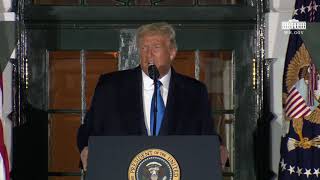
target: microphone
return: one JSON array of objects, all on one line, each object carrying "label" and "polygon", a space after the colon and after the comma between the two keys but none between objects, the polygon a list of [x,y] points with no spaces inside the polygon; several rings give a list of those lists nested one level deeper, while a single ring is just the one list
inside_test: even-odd
[{"label": "microphone", "polygon": [[160,75],[158,70],[156,66],[153,64],[149,64],[148,69],[148,73],[149,77],[155,81],[159,78]]}]

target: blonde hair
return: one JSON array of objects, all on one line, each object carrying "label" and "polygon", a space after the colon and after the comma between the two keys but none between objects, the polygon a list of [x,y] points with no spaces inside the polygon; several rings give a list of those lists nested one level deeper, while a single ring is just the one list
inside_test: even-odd
[{"label": "blonde hair", "polygon": [[177,47],[175,36],[176,36],[174,28],[169,24],[165,22],[161,22],[157,23],[153,23],[140,26],[137,30],[136,37],[136,42],[138,47],[139,45],[139,40],[146,35],[164,35],[168,37],[170,41],[170,45],[174,48],[178,48]]}]

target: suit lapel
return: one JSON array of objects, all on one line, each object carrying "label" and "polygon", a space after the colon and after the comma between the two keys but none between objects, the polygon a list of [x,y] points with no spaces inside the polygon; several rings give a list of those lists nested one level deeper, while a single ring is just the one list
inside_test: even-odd
[{"label": "suit lapel", "polygon": [[138,110],[140,122],[139,120],[139,129],[141,129],[141,135],[148,135],[147,129],[145,123],[144,111],[143,102],[143,96],[142,79],[142,75],[140,66],[136,68],[137,70],[137,74],[138,82],[136,87],[137,93],[135,94],[138,94],[138,98],[139,98],[137,106],[139,107]]},{"label": "suit lapel", "polygon": [[132,78],[128,77],[130,80],[129,85],[130,83],[130,85],[126,91],[131,93],[127,95],[127,98],[132,100],[132,104],[131,102],[129,106],[131,112],[136,112],[134,113],[129,115],[128,120],[127,129],[128,127],[128,135],[147,135],[144,118],[143,102],[142,89],[142,77],[141,70],[140,66],[136,68],[135,68],[132,75]]},{"label": "suit lapel", "polygon": [[176,126],[177,120],[174,119],[173,114],[175,110],[175,106],[174,105],[176,97],[178,94],[178,88],[176,80],[176,74],[173,68],[172,67],[172,72],[170,80],[168,95],[167,100],[164,117],[162,123],[159,135],[170,135],[170,133],[174,132],[174,130]]}]

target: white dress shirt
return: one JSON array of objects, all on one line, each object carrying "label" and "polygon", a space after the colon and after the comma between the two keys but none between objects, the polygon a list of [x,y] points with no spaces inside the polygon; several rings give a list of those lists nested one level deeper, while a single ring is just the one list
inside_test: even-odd
[{"label": "white dress shirt", "polygon": [[[152,97],[154,92],[154,83],[152,79],[146,74],[142,71],[142,83],[143,97],[143,101],[144,115],[145,123],[147,130],[149,136],[151,136],[150,125],[150,114]],[[171,75],[171,67],[169,71],[165,76],[164,76],[160,79],[159,79],[162,84],[162,86],[160,86],[161,95],[163,99],[165,106],[166,106],[168,94],[169,86]]]}]

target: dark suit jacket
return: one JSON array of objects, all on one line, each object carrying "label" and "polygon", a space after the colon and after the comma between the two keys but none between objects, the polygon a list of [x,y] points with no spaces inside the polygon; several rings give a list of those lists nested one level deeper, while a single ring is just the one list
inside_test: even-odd
[{"label": "dark suit jacket", "polygon": [[[89,111],[87,112],[84,124],[80,126],[78,133],[78,147],[80,151],[87,145],[89,136],[104,136],[113,135],[117,136],[136,135],[147,135],[144,117],[142,86],[142,77],[141,68],[139,67],[133,69],[106,74],[101,76],[97,85]],[[211,117],[207,90],[204,84],[199,81],[177,73],[176,73],[172,67],[172,71],[165,113],[159,135],[206,135],[215,134],[213,124],[213,120]]]}]

